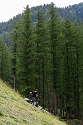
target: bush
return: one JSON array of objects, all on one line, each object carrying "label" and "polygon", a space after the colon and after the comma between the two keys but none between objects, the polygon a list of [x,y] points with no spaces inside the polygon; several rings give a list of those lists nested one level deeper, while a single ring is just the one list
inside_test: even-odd
[{"label": "bush", "polygon": [[80,123],[80,120],[78,119],[74,119],[73,121],[73,125],[76,125]]},{"label": "bush", "polygon": [[4,115],[2,111],[0,111],[0,116],[4,116]]}]

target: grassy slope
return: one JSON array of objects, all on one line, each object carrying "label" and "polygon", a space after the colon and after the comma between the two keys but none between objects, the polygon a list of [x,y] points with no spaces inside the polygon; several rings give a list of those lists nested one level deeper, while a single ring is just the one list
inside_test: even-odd
[{"label": "grassy slope", "polygon": [[24,100],[20,95],[15,92],[10,88],[7,86],[0,80],[0,125],[66,125],[65,123],[58,120],[58,118],[53,116],[49,113],[44,112],[44,111],[39,109],[34,106],[33,106],[30,104],[29,104],[25,101]]}]

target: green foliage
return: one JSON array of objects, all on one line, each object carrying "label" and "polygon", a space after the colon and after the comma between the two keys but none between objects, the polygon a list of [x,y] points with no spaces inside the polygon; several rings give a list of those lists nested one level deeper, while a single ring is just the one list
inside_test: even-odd
[{"label": "green foliage", "polygon": [[[66,8],[55,8],[55,6],[52,2],[51,5],[46,5],[38,7],[34,7],[30,9],[27,5],[21,19],[20,17],[19,17],[12,26],[13,30],[11,34],[12,34],[12,41],[13,43],[11,49],[13,51],[9,51],[8,47],[10,42],[9,37],[10,32],[4,31],[2,36],[1,34],[0,39],[0,76],[3,80],[7,81],[11,81],[13,76],[14,80],[14,83],[16,83],[16,89],[21,93],[26,96],[30,96],[28,95],[27,95],[30,91],[36,88],[38,88],[39,95],[40,101],[39,103],[50,112],[54,113],[55,115],[57,114],[68,119],[72,117],[74,118],[83,117],[83,84],[82,86],[83,72],[83,24],[81,23],[72,22],[75,20],[79,21],[74,17],[74,13],[76,17],[77,4],[76,6],[70,6]],[[62,14],[58,16],[57,12],[60,13]],[[66,18],[65,20],[63,16],[63,14]],[[70,9],[73,8],[74,12]],[[11,58],[12,60],[13,63],[11,63]],[[2,28],[5,25],[3,24]],[[13,72],[12,74],[12,70],[13,68]],[[6,41],[7,45],[5,43]],[[33,23],[32,21],[33,18]]]},{"label": "green foliage", "polygon": [[22,22],[22,25],[20,25],[21,27],[19,28],[22,30],[17,33],[17,36],[20,32],[20,36],[16,39],[20,42],[18,42],[17,53],[18,53],[17,56],[17,77],[18,75],[17,79],[19,84],[18,84],[18,88],[20,91],[21,89],[23,93],[27,93],[26,92],[28,89],[29,88],[34,85],[31,84],[34,82],[34,46],[33,35],[32,26],[32,22],[30,18],[30,10],[27,5]]},{"label": "green foliage", "polygon": [[4,116],[3,112],[0,110],[0,116]]},{"label": "green foliage", "polygon": [[76,125],[80,124],[80,120],[78,119],[74,119],[73,121],[73,125]]},{"label": "green foliage", "polygon": [[[36,74],[36,78],[35,82],[36,84],[36,88],[39,88],[39,97],[41,101],[40,102],[41,106],[42,104],[44,108],[45,104],[45,100],[44,97],[46,92],[47,94],[46,89],[46,85],[47,87],[46,83],[48,79],[49,76],[47,77],[45,77],[45,73],[46,74],[48,75],[49,70],[48,66],[49,68],[48,60],[49,62],[49,35],[48,37],[49,33],[48,35],[47,23],[46,23],[44,15],[40,8],[39,9],[37,15],[36,31],[35,35],[36,51],[36,57],[35,64]],[[48,69],[48,73],[47,71],[46,69]]]},{"label": "green foliage", "polygon": [[11,60],[12,56],[10,51],[7,46],[4,40],[3,36],[0,36],[0,47],[1,45],[0,52],[0,75],[3,80],[10,82],[10,80],[12,84],[12,75],[11,77],[12,73],[12,65]]}]

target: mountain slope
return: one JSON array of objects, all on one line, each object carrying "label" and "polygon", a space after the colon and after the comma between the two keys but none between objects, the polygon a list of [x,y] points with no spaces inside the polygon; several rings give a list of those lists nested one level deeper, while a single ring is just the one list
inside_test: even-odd
[{"label": "mountain slope", "polygon": [[10,88],[4,84],[2,80],[0,80],[0,125],[66,125],[66,123],[59,121],[57,117],[53,116],[49,113],[47,113],[44,111],[39,109],[34,106],[31,106],[33,105],[27,103],[22,97]]}]

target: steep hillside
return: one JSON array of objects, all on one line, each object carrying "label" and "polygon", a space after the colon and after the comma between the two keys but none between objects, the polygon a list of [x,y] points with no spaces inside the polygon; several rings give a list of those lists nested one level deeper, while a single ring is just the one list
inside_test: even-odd
[{"label": "steep hillside", "polygon": [[10,88],[4,84],[2,80],[0,80],[0,125],[66,125],[66,123],[64,122],[59,121],[57,117],[52,116],[50,113],[46,113],[45,111],[39,109],[34,106],[31,105],[24,101],[24,99],[18,94]]}]

